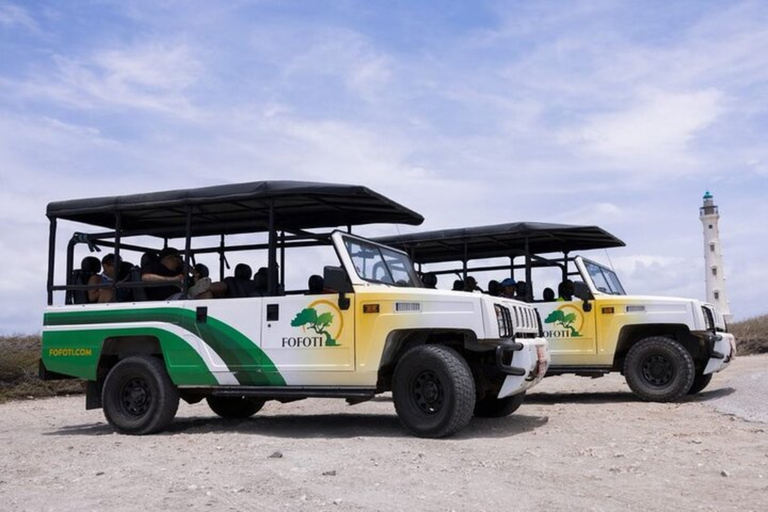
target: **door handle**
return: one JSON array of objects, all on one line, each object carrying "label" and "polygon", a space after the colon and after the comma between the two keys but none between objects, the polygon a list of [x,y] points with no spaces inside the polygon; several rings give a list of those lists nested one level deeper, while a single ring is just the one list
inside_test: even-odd
[{"label": "door handle", "polygon": [[267,306],[266,321],[279,321],[279,304],[268,304]]}]

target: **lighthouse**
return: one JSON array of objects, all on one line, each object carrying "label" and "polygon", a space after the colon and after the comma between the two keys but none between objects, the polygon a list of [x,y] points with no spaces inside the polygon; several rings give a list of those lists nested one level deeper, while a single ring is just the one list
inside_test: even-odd
[{"label": "lighthouse", "polygon": [[726,321],[730,322],[732,318],[726,290],[718,223],[720,215],[711,193],[707,190],[703,198],[703,205],[700,209],[700,218],[703,227],[704,241],[705,267],[706,301],[717,306],[722,313]]}]

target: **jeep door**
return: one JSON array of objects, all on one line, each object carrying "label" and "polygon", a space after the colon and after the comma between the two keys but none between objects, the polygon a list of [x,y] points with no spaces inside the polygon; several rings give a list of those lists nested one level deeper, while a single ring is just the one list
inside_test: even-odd
[{"label": "jeep door", "polygon": [[587,364],[587,361],[592,361],[597,352],[596,341],[596,329],[595,310],[585,311],[583,301],[574,297],[574,300],[568,301],[543,302],[535,304],[542,321],[544,335],[548,340],[553,366]]},{"label": "jeep door", "polygon": [[342,310],[338,304],[339,293],[324,293],[313,295],[296,295],[269,297],[263,298],[262,321],[262,349],[289,384],[333,384],[333,382],[323,382],[323,377],[307,375],[307,372],[347,372],[355,370],[354,319],[355,303],[354,294],[345,295],[350,301],[350,308]]}]

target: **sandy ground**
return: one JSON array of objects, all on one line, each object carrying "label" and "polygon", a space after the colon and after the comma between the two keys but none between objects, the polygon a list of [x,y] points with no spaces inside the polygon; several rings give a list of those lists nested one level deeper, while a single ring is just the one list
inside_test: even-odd
[{"label": "sandy ground", "polygon": [[352,407],[336,400],[310,400],[283,405],[270,403],[250,421],[229,422],[216,418],[204,404],[182,405],[171,432],[147,437],[132,437],[114,434],[99,411],[84,411],[84,397],[32,400],[0,405],[0,510],[110,511],[159,510],[322,510],[345,511],[369,510],[502,511],[519,510],[766,511],[768,502],[768,356],[740,357],[699,396],[678,404],[653,404],[636,401],[618,374],[595,380],[567,376],[545,379],[515,415],[499,420],[474,420],[461,434],[447,440],[424,440],[409,436],[400,425],[388,396]]}]

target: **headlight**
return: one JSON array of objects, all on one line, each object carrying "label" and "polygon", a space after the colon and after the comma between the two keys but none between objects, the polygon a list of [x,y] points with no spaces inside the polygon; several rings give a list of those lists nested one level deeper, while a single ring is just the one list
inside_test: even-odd
[{"label": "headlight", "polygon": [[715,324],[714,317],[712,313],[709,308],[702,306],[702,310],[707,330],[715,332]]},{"label": "headlight", "polygon": [[500,338],[510,338],[513,334],[512,323],[509,309],[499,304],[494,304],[494,306]]}]

